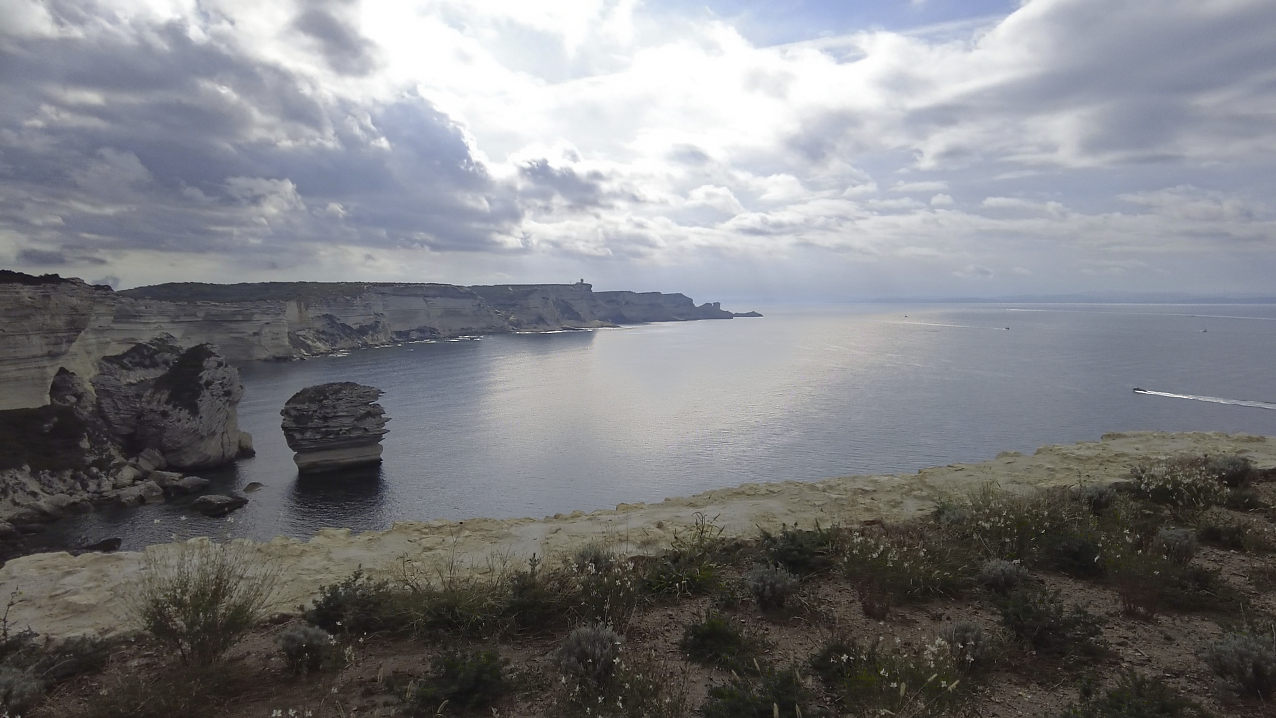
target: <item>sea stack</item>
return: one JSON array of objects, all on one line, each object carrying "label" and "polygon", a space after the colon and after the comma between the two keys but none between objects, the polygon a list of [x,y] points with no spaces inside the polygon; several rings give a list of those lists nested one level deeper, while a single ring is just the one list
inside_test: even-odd
[{"label": "sea stack", "polygon": [[288,445],[295,453],[294,459],[301,474],[323,472],[380,463],[382,451],[381,441],[387,420],[383,407],[374,402],[384,393],[377,388],[350,382],[335,382],[309,387],[300,391],[287,401],[282,412],[282,428]]}]

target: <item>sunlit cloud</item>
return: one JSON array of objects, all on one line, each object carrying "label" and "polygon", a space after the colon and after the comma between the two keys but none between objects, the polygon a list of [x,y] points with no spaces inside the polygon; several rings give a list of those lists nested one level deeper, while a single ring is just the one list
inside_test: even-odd
[{"label": "sunlit cloud", "polygon": [[[919,293],[1018,292],[1112,287],[1258,291],[1264,270],[1276,269],[1276,214],[1262,199],[1276,190],[1276,62],[1270,52],[1276,7],[1260,0],[1112,4],[1091,0],[1037,0],[930,32],[868,28],[825,37],[811,16],[807,41],[759,45],[728,16],[648,7],[631,0],[371,3],[364,0],[91,2],[0,0],[0,77],[7,102],[0,108],[0,262],[34,270],[108,275],[124,286],[155,280],[138,258],[166,257],[168,279],[344,278],[478,282],[503,277],[532,281],[587,274],[629,286],[748,294],[758,271],[795,290],[848,298],[880,291]],[[738,268],[739,285],[716,275],[725,261]],[[1202,270],[1181,278],[1184,253]],[[1253,274],[1226,276],[1238,263]]]}]

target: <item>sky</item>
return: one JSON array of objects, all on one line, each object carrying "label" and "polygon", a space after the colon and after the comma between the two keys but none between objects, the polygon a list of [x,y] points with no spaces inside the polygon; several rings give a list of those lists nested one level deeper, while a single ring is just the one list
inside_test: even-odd
[{"label": "sky", "polygon": [[1276,294],[1276,5],[1270,0],[725,0],[78,0],[0,0],[0,266],[32,273],[55,272],[121,288],[170,281],[413,281],[464,284],[592,281],[596,289],[685,292],[700,301],[833,302],[906,297],[987,297],[1094,292],[1175,292],[1217,296]]}]

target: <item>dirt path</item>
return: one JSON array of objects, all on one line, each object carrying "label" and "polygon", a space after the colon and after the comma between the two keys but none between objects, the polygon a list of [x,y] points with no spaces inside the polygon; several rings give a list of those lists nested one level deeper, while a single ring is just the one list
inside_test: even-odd
[{"label": "dirt path", "polygon": [[[282,537],[254,547],[282,565],[284,578],[279,591],[279,608],[288,611],[308,601],[322,585],[335,583],[360,567],[371,574],[390,573],[405,556],[426,566],[453,564],[472,570],[485,570],[495,558],[521,561],[533,554],[555,556],[590,542],[604,542],[630,553],[665,545],[703,514],[731,534],[748,534],[785,523],[809,526],[853,523],[872,518],[903,519],[929,510],[937,499],[993,481],[1008,489],[1122,480],[1137,459],[1187,452],[1213,454],[1239,453],[1250,457],[1261,468],[1276,467],[1276,438],[1210,433],[1172,434],[1149,432],[1105,435],[1101,441],[1043,447],[1030,456],[1011,452],[986,462],[925,469],[915,474],[852,476],[807,483],[790,481],[767,484],[749,484],[651,504],[620,504],[615,511],[578,512],[541,519],[399,522],[389,530],[353,534],[348,530],[325,529],[307,541]],[[8,617],[10,631],[26,628],[54,637],[87,634],[114,634],[128,629],[124,599],[142,568],[141,552],[72,556],[66,553],[37,554],[13,560],[0,569],[0,598],[17,592]],[[150,547],[148,551],[173,550],[170,544]]]}]

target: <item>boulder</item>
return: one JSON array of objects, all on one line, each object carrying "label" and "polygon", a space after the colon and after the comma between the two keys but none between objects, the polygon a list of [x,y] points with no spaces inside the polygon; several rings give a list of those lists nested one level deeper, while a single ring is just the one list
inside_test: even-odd
[{"label": "boulder", "polygon": [[173,493],[189,494],[204,490],[210,485],[210,481],[204,478],[197,476],[186,476],[181,479],[171,486],[170,489]]},{"label": "boulder", "polygon": [[135,439],[142,445],[159,450],[167,460],[169,467],[184,469],[216,466],[228,463],[240,455],[241,435],[237,422],[237,406],[244,393],[238,371],[227,363],[210,345],[202,344],[185,351],[154,383],[149,392],[141,399]]},{"label": "boulder", "polygon": [[239,457],[251,457],[256,455],[252,435],[248,432],[240,430],[238,439],[239,445]]},{"label": "boulder", "polygon": [[155,470],[163,470],[167,468],[168,463],[163,454],[153,448],[147,448],[140,453],[135,459],[138,469],[144,473],[148,473]]},{"label": "boulder", "polygon": [[160,486],[161,489],[168,489],[175,485],[183,479],[183,475],[177,472],[161,471],[153,471],[149,474],[148,479]]},{"label": "boulder", "polygon": [[111,479],[111,484],[116,488],[125,488],[132,485],[142,478],[143,473],[133,466],[127,465],[118,470]]},{"label": "boulder", "polygon": [[246,505],[248,501],[246,497],[210,494],[199,497],[191,504],[191,508],[206,516],[213,517],[223,516]]},{"label": "boulder", "polygon": [[69,407],[77,417],[84,421],[92,420],[96,414],[97,399],[95,391],[90,383],[64,367],[60,367],[50,386],[49,393],[50,404]]},{"label": "boulder", "polygon": [[117,537],[113,537],[80,547],[77,551],[84,552],[112,552],[118,550],[122,544],[122,539]]},{"label": "boulder", "polygon": [[298,392],[290,398],[281,412],[283,429],[288,446],[296,453],[294,459],[300,473],[314,473],[380,463],[382,450],[380,443],[387,431],[384,426],[388,420],[382,407],[375,402],[383,393],[379,389],[350,382],[338,382],[309,387]]},{"label": "boulder", "polygon": [[50,520],[47,515],[28,506],[24,506],[9,512],[5,520],[12,524],[17,525],[35,524]]},{"label": "boulder", "polygon": [[130,505],[162,502],[164,498],[164,490],[156,483],[152,481],[146,481],[119,491],[117,496],[118,500],[125,504]]}]

